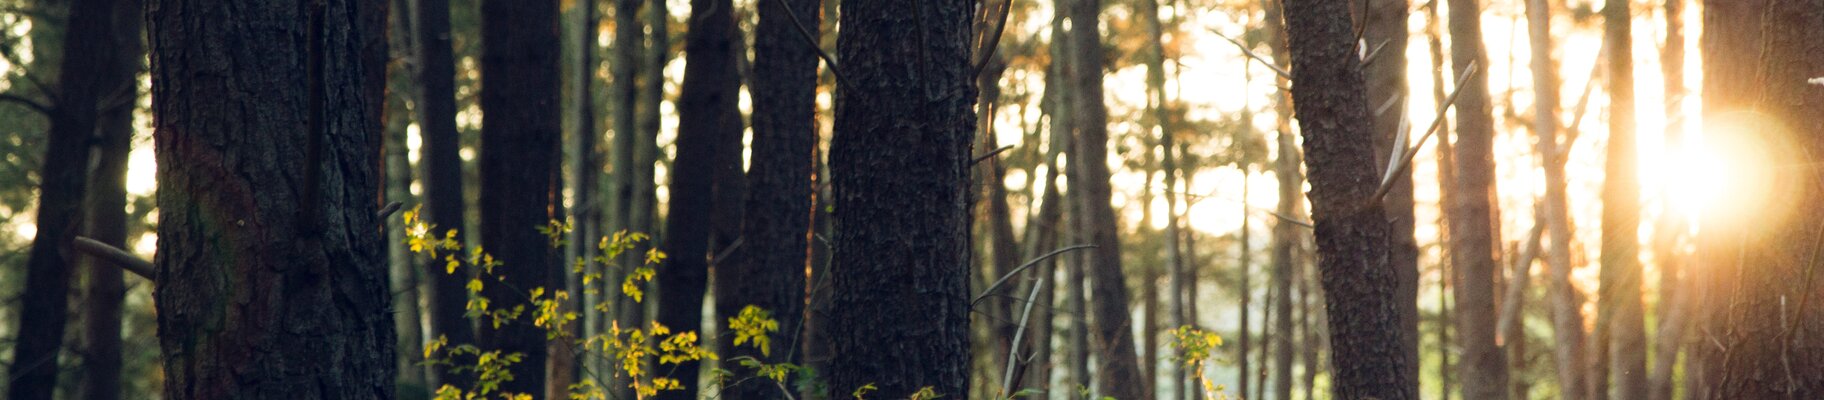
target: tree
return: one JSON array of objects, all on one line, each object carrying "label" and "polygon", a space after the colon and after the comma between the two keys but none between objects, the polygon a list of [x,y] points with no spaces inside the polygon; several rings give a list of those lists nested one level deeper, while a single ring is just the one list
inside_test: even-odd
[{"label": "tree", "polygon": [[[130,14],[117,10],[135,4],[110,0],[82,0],[71,3],[58,82],[53,104],[47,111],[51,126],[42,164],[36,220],[37,232],[27,257],[25,287],[20,300],[20,320],[9,371],[9,398],[27,400],[49,400],[54,393],[68,314],[68,294],[77,264],[71,241],[82,230],[91,156],[90,146],[103,114],[118,120],[117,96],[134,91],[133,79],[119,79],[121,65],[137,65],[137,48],[121,39],[137,32]],[[118,129],[109,128],[110,133],[118,136]],[[119,286],[117,273],[113,282]]]},{"label": "tree", "polygon": [[1607,58],[1610,89],[1609,133],[1604,181],[1602,191],[1601,283],[1599,291],[1598,323],[1609,325],[1608,354],[1596,356],[1609,358],[1609,371],[1592,371],[1606,374],[1617,383],[1614,398],[1622,400],[1644,399],[1647,395],[1646,344],[1642,298],[1642,274],[1639,259],[1639,227],[1640,209],[1638,169],[1634,135],[1633,73],[1630,8],[1626,0],[1609,0],[1604,7],[1605,41],[1611,46]]},{"label": "tree", "polygon": [[[1649,400],[1673,400],[1674,376],[1681,348],[1685,347],[1685,331],[1690,321],[1688,305],[1691,301],[1691,290],[1685,290],[1694,278],[1681,279],[1680,271],[1687,269],[1686,253],[1677,248],[1680,241],[1690,235],[1678,231],[1686,230],[1688,221],[1675,213],[1665,212],[1656,224],[1654,250],[1660,277],[1658,287],[1660,298],[1656,313],[1658,324],[1654,337],[1654,352],[1649,378]],[[1686,41],[1683,31],[1685,0],[1666,0],[1664,4],[1665,18],[1665,43],[1660,55],[1666,92],[1665,107],[1668,118],[1667,139],[1668,147],[1685,146],[1686,135],[1681,126],[1684,120],[1682,108],[1685,93],[1684,80],[1685,69],[1684,62]],[[1662,189],[1662,200],[1673,199],[1669,189]]]},{"label": "tree", "polygon": [[[1408,100],[1406,55],[1409,32],[1407,24],[1409,0],[1373,0],[1366,3],[1367,9],[1360,29],[1370,52],[1364,71],[1373,121],[1377,165],[1388,165],[1387,158],[1395,148],[1404,150],[1409,145],[1400,131]],[[1397,281],[1396,293],[1400,312],[1403,338],[1401,351],[1409,353],[1416,361],[1419,353],[1418,268],[1419,250],[1415,234],[1416,219],[1413,195],[1414,185],[1411,169],[1406,167],[1394,178],[1382,204],[1391,222],[1392,232],[1390,254]],[[1407,366],[1414,381],[1406,384],[1416,388],[1419,363],[1415,362]]]},{"label": "tree", "polygon": [[[464,215],[462,160],[459,153],[461,145],[456,123],[455,67],[451,40],[449,0],[418,0],[415,9],[417,15],[418,71],[416,109],[423,146],[420,164],[422,169],[423,213],[426,222],[439,228],[437,236],[448,230],[459,230],[463,227]],[[446,271],[443,260],[427,260],[424,269],[430,281],[427,285],[430,337],[447,339],[451,343],[473,343],[474,334],[471,320],[465,317],[468,295],[465,286],[470,277]],[[469,379],[446,365],[433,365],[436,383],[468,388]]]},{"label": "tree", "polygon": [[[121,268],[91,257],[86,259],[83,270],[87,272],[83,309],[84,370],[81,376],[81,398],[88,400],[117,400],[122,396],[122,305],[126,289]],[[127,201],[126,182],[127,163],[134,133],[133,116],[134,108],[131,104],[111,103],[98,106],[97,139],[95,146],[95,165],[89,176],[85,236],[119,248],[126,246],[128,216],[125,210]],[[143,5],[137,1],[124,1],[114,6],[111,39],[117,55],[99,85],[114,98],[138,98],[138,73],[143,69]]]},{"label": "tree", "polygon": [[[678,104],[679,120],[676,158],[673,164],[666,222],[666,237],[662,245],[668,258],[657,279],[660,289],[656,322],[679,331],[695,331],[699,328],[711,257],[717,257],[733,242],[741,220],[740,203],[728,204],[725,197],[741,198],[740,147],[742,128],[737,102],[740,82],[734,62],[736,34],[729,0],[694,0],[686,44],[686,70]],[[697,362],[687,361],[679,364],[673,377],[679,380],[684,390],[666,392],[661,396],[688,399],[696,399]],[[731,230],[724,224],[732,224],[736,229]]]},{"label": "tree", "polygon": [[851,329],[828,329],[834,355],[829,372],[830,394],[845,394],[872,383],[878,397],[906,397],[927,386],[940,395],[957,396],[967,392],[969,371],[968,284],[968,175],[976,93],[970,64],[972,7],[963,2],[844,2],[837,48],[842,67],[830,162],[834,193],[834,244],[830,324]]},{"label": "tree", "polygon": [[1097,379],[1106,395],[1122,399],[1141,398],[1152,383],[1142,381],[1135,348],[1135,338],[1131,333],[1127,292],[1120,253],[1117,222],[1110,201],[1112,195],[1109,181],[1107,115],[1103,91],[1104,53],[1099,26],[1101,0],[1076,0],[1067,10],[1072,32],[1068,37],[1072,60],[1072,71],[1067,82],[1073,93],[1073,125],[1077,131],[1077,140],[1073,141],[1071,160],[1084,160],[1070,180],[1072,191],[1083,190],[1082,211],[1077,226],[1096,248],[1087,251],[1090,264],[1086,266],[1090,278],[1095,340],[1094,350],[1100,358]]},{"label": "tree", "polygon": [[1744,166],[1771,174],[1771,185],[1779,191],[1767,194],[1789,209],[1745,224],[1728,224],[1719,216],[1706,216],[1704,236],[1710,236],[1713,226],[1721,228],[1706,246],[1729,242],[1741,243],[1728,261],[1712,264],[1706,286],[1708,326],[1703,340],[1716,346],[1703,346],[1702,376],[1709,388],[1702,398],[1715,399],[1754,398],[1818,398],[1824,395],[1824,380],[1797,372],[1824,368],[1824,343],[1798,336],[1824,328],[1824,309],[1815,304],[1824,299],[1813,278],[1818,261],[1811,254],[1824,232],[1817,230],[1818,205],[1824,204],[1824,187],[1820,187],[1815,169],[1790,167],[1810,164],[1810,156],[1824,149],[1824,141],[1814,134],[1824,127],[1824,116],[1815,109],[1824,96],[1812,82],[1824,65],[1816,45],[1824,42],[1824,33],[1808,26],[1809,21],[1824,20],[1824,0],[1799,1],[1705,1],[1704,26],[1757,27],[1753,29],[1708,29],[1703,37],[1706,121],[1726,120],[1732,112],[1752,111],[1764,117],[1748,129],[1714,133],[1717,140],[1734,139],[1720,135],[1769,135],[1780,147],[1767,149],[1765,166]]},{"label": "tree", "polygon": [[[378,209],[380,124],[378,119],[384,58],[385,2],[273,2],[234,6],[218,3],[169,0],[147,6],[153,57],[153,111],[159,168],[159,243],[155,295],[168,398],[393,398],[395,348]],[[266,21],[260,24],[219,24],[221,20]]]},{"label": "tree", "polygon": [[1283,4],[1291,58],[1294,105],[1305,140],[1303,144],[1312,187],[1310,194],[1320,270],[1331,334],[1335,398],[1401,400],[1417,397],[1407,365],[1416,361],[1390,343],[1400,343],[1402,336],[1394,290],[1396,278],[1390,267],[1387,243],[1391,231],[1383,209],[1371,199],[1377,180],[1365,87],[1356,55],[1347,3],[1311,0],[1288,0]]},{"label": "tree", "polygon": [[[556,218],[557,193],[553,193],[558,162],[557,145],[560,137],[557,5],[553,2],[519,2],[504,0],[483,0],[480,105],[485,117],[482,122],[480,164],[481,245],[505,267],[483,275],[481,295],[500,305],[526,301],[527,293],[537,287],[551,287],[561,282],[551,275],[553,260],[549,239],[537,230]],[[499,387],[505,393],[544,393],[546,374],[546,332],[527,317],[476,333],[482,349],[523,354],[521,361],[508,369],[516,377]]]},{"label": "tree", "polygon": [[1558,135],[1560,123],[1558,117],[1560,82],[1551,56],[1552,46],[1550,4],[1544,0],[1528,0],[1526,4],[1535,98],[1533,131],[1537,137],[1536,149],[1541,161],[1546,187],[1544,202],[1549,243],[1545,259],[1549,272],[1548,296],[1551,300],[1555,356],[1560,396],[1567,400],[1581,399],[1585,395],[1584,336],[1581,308],[1582,300],[1570,282],[1572,229],[1570,224],[1568,202],[1566,198],[1565,165],[1568,143],[1561,144]]},{"label": "tree", "polygon": [[[798,17],[807,29],[818,28],[819,2],[815,0],[769,0],[758,3],[758,24],[755,29],[753,75],[750,92],[754,98],[752,156],[747,178],[749,183],[741,246],[734,249],[734,261],[717,266],[716,286],[717,314],[724,318],[738,316],[744,307],[751,305],[770,311],[785,338],[797,333],[804,314],[812,215],[816,196],[813,185],[818,137],[816,126],[817,49],[800,37],[792,18]],[[778,346],[766,351],[733,344],[733,335],[722,343],[723,360],[747,355],[765,363],[791,362],[792,349]],[[782,393],[770,385],[751,382],[725,386],[722,393],[725,398],[762,399],[782,398]],[[739,375],[730,383],[752,375],[752,371],[734,368]]]},{"label": "tree", "polygon": [[[1454,104],[1457,123],[1454,164],[1455,189],[1447,209],[1453,266],[1458,276],[1455,293],[1456,320],[1462,351],[1461,367],[1463,396],[1468,399],[1505,399],[1508,376],[1503,352],[1495,341],[1497,308],[1495,303],[1496,277],[1500,270],[1494,234],[1499,221],[1495,218],[1493,140],[1494,136],[1487,73],[1473,73],[1466,79]],[[1448,28],[1451,39],[1453,68],[1461,76],[1473,65],[1483,69],[1488,65],[1481,33],[1479,0],[1450,0],[1449,5]]]}]

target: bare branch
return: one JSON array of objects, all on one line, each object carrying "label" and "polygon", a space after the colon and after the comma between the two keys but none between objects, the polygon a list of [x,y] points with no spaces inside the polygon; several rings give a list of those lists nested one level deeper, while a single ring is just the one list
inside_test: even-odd
[{"label": "bare branch", "polygon": [[992,35],[988,37],[983,49],[978,52],[977,60],[971,63],[973,72],[970,76],[979,76],[986,68],[989,61],[995,54],[998,48],[999,42],[1004,33],[1011,10],[1011,5],[1013,0],[1003,0],[1001,4],[998,22],[992,31]]},{"label": "bare branch", "polygon": [[1244,44],[1228,36],[1213,28],[1212,27],[1209,31],[1237,46],[1246,56],[1263,64],[1284,79],[1291,80],[1292,76],[1289,72],[1281,68],[1271,61],[1267,60],[1255,53]]},{"label": "bare branch", "polygon": [[1000,286],[1010,279],[1024,270],[1042,261],[1066,252],[1083,249],[1098,247],[1094,245],[1075,245],[1068,247],[1062,248],[1040,256],[1028,261],[1022,265],[1009,272],[984,289],[982,293],[974,298],[970,303],[971,310],[978,303],[992,293]]},{"label": "bare branch", "polygon": [[25,97],[9,93],[0,93],[0,102],[10,102],[22,105],[48,117],[52,111],[48,105]]},{"label": "bare branch", "polygon": [[970,164],[972,166],[993,157],[998,154],[1013,148],[1015,146],[1007,145],[996,149],[992,150],[985,154],[973,158]]},{"label": "bare branch", "polygon": [[1016,383],[1014,376],[1019,363],[1018,358],[1020,351],[1020,345],[1023,341],[1028,324],[1030,320],[1032,311],[1036,302],[1031,300],[1036,298],[1046,281],[1044,276],[1040,276],[1035,282],[1029,294],[1028,299],[1022,312],[1019,325],[1016,329],[1009,353],[1003,379],[1002,395],[1011,397]]},{"label": "bare branch", "polygon": [[797,30],[810,48],[814,49],[819,56],[824,62],[839,83],[846,86],[854,86],[844,76],[833,57],[821,48],[818,40],[803,23],[800,18],[791,7],[785,4],[784,0],[773,0],[777,6],[781,8],[786,14]]},{"label": "bare branch", "polygon": [[126,271],[131,272],[149,280],[154,280],[154,265],[124,250],[87,237],[76,236],[72,244],[73,248],[79,251],[110,262]]},{"label": "bare branch", "polygon": [[399,210],[402,206],[402,203],[396,201],[387,204],[375,213],[376,217],[383,220]]},{"label": "bare branch", "polygon": [[[1460,94],[1467,80],[1479,71],[1477,63],[1472,61],[1458,79],[1456,85],[1446,101],[1440,104],[1433,122],[1417,142],[1412,145],[1404,152],[1405,154],[1394,167],[1389,169],[1386,176],[1391,177],[1399,174],[1410,167],[1411,162],[1416,153],[1437,130],[1446,118],[1445,112],[1453,105]],[[1368,205],[1379,205],[1392,186],[1393,179],[1383,179],[1382,183],[1369,200]]]}]

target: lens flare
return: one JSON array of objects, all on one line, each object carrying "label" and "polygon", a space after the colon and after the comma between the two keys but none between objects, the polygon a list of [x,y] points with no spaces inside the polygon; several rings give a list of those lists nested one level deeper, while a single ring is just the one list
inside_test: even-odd
[{"label": "lens flare", "polygon": [[1680,149],[1669,182],[1673,206],[1707,229],[1737,229],[1768,225],[1761,222],[1782,220],[1791,209],[1792,190],[1798,189],[1805,167],[1785,128],[1767,115],[1745,112],[1735,112],[1711,116],[1705,121],[1703,132]]}]

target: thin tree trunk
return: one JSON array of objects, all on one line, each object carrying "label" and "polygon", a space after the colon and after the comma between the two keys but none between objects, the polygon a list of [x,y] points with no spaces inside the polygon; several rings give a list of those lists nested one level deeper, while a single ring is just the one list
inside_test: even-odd
[{"label": "thin tree trunk", "polygon": [[969,243],[968,184],[975,87],[969,63],[972,9],[965,3],[844,2],[837,48],[845,79],[840,87],[830,161],[834,193],[835,243],[831,325],[870,329],[830,329],[833,354],[828,385],[831,394],[849,393],[866,384],[874,385],[876,396],[899,398],[927,387],[944,396],[966,396],[970,369],[968,310]]},{"label": "thin tree trunk", "polygon": [[[86,400],[116,400],[122,398],[122,307],[126,289],[121,268],[91,257],[86,259],[83,270],[87,272],[82,309],[85,350],[79,397]],[[134,133],[134,102],[121,101],[98,108],[97,139],[95,146],[95,165],[89,176],[85,236],[119,248],[127,248],[126,171]],[[139,100],[138,74],[143,68],[142,57],[145,52],[142,39],[143,9],[139,1],[128,0],[115,5],[111,35],[115,51],[123,56],[115,58],[99,84],[111,98]]]},{"label": "thin tree trunk", "polygon": [[[159,248],[155,294],[164,356],[165,398],[392,398],[395,394],[394,345],[379,207],[382,85],[384,79],[386,2],[264,2],[237,7],[206,2],[158,1],[146,8],[152,54],[153,111],[159,162]],[[260,90],[239,90],[222,82],[257,82]],[[263,27],[221,23],[225,21],[277,21]],[[244,368],[253,365],[285,368]]]},{"label": "thin tree trunk", "polygon": [[[1524,313],[1531,277],[1531,267],[1541,251],[1541,240],[1545,226],[1543,207],[1536,207],[1534,226],[1527,235],[1524,243],[1510,249],[1509,253],[1514,255],[1513,267],[1507,281],[1498,322],[1499,341],[1506,351],[1506,362],[1510,371],[1525,371],[1528,364],[1527,338]],[[1529,398],[1530,382],[1521,373],[1511,377],[1508,390],[1510,398],[1521,399]]]},{"label": "thin tree trunk", "polygon": [[1615,381],[1614,398],[1621,400],[1642,400],[1647,396],[1646,345],[1642,297],[1642,268],[1640,264],[1638,231],[1640,215],[1639,185],[1635,138],[1633,73],[1630,6],[1626,0],[1609,0],[1604,7],[1605,39],[1612,46],[1608,56],[1610,104],[1608,150],[1602,196],[1602,279],[1598,320],[1611,323],[1609,348],[1610,370],[1606,373]]},{"label": "thin tree trunk", "polygon": [[1291,336],[1274,334],[1270,332],[1274,317],[1277,313],[1278,293],[1280,289],[1277,285],[1269,285],[1266,291],[1265,302],[1263,306],[1262,325],[1260,337],[1262,342],[1257,354],[1256,363],[1260,366],[1259,371],[1253,378],[1255,392],[1250,395],[1244,393],[1245,398],[1265,399],[1268,392],[1266,387],[1269,376],[1268,367],[1271,363],[1269,358],[1270,352],[1274,347],[1275,342],[1279,340],[1286,340]]},{"label": "thin tree trunk", "polygon": [[1570,243],[1573,232],[1569,223],[1564,167],[1564,152],[1569,147],[1559,143],[1558,132],[1560,125],[1558,117],[1560,83],[1556,72],[1557,64],[1551,59],[1552,39],[1550,32],[1550,4],[1544,0],[1527,0],[1527,7],[1535,99],[1533,132],[1538,136],[1537,145],[1547,185],[1544,209],[1549,237],[1545,261],[1550,270],[1548,294],[1551,300],[1554,337],[1554,353],[1560,396],[1568,400],[1581,399],[1587,393],[1585,368],[1581,360],[1584,353],[1584,333],[1581,314],[1581,299],[1569,280],[1571,266]]},{"label": "thin tree trunk", "polygon": [[[420,96],[415,103],[423,146],[421,162],[425,222],[434,227],[430,234],[440,237],[448,230],[459,230],[463,227],[465,210],[460,136],[456,126],[455,72],[451,36],[449,0],[417,0],[417,30],[420,62],[416,94]],[[473,322],[465,316],[468,296],[465,286],[469,279],[468,274],[446,269],[446,260],[427,260],[423,268],[430,281],[427,287],[431,337],[458,343],[474,343]],[[432,366],[435,377],[434,385],[449,385],[460,388],[469,388],[469,373],[456,373],[451,365],[438,364]]]},{"label": "thin tree trunk", "polygon": [[118,4],[116,0],[77,0],[71,4],[62,45],[62,57],[54,103],[49,111],[50,128],[39,177],[37,214],[33,220],[37,230],[27,257],[24,289],[20,295],[20,316],[8,374],[9,398],[24,400],[50,400],[57,386],[59,363],[68,316],[68,299],[76,258],[69,244],[81,230],[84,221],[83,208],[91,157],[90,144],[97,128],[98,103],[111,97],[119,88],[102,85],[119,59],[131,57],[122,52],[113,32]]},{"label": "thin tree trunk", "polygon": [[1291,51],[1293,81],[1298,89],[1292,92],[1302,132],[1312,186],[1310,197],[1329,319],[1334,366],[1334,397],[1344,399],[1404,400],[1418,397],[1408,365],[1414,361],[1396,346],[1390,351],[1386,344],[1403,341],[1395,292],[1397,278],[1389,266],[1389,250],[1380,244],[1390,240],[1391,229],[1383,210],[1369,198],[1375,190],[1376,178],[1366,95],[1349,20],[1347,3],[1311,0],[1289,0],[1283,4],[1288,47]]},{"label": "thin tree trunk", "polygon": [[1091,278],[1095,340],[1093,347],[1099,357],[1098,380],[1102,394],[1121,399],[1142,398],[1151,384],[1142,380],[1133,337],[1119,240],[1116,236],[1118,225],[1111,203],[1112,191],[1109,180],[1107,114],[1103,92],[1104,53],[1099,26],[1101,0],[1076,0],[1068,10],[1074,35],[1069,36],[1074,69],[1069,83],[1074,93],[1073,115],[1079,140],[1073,142],[1073,159],[1085,160],[1071,181],[1073,190],[1083,190],[1084,217],[1078,227],[1096,248],[1089,250],[1090,265],[1086,266]]},{"label": "thin tree trunk", "polygon": [[[390,6],[399,11],[390,14],[387,38],[392,49],[390,59],[404,59],[404,62],[388,62],[386,85],[389,92],[385,98],[383,145],[386,202],[411,203],[410,187],[413,177],[407,149],[407,128],[413,116],[405,104],[415,96],[412,84],[417,74],[410,69],[417,64],[417,50],[412,8],[408,0],[392,0]],[[402,392],[429,395],[434,388],[428,388],[429,378],[423,363],[423,346],[423,329],[416,273],[419,267],[406,245],[406,226],[402,223],[386,224],[386,239],[394,323],[399,349],[396,360]]]},{"label": "thin tree trunk", "polygon": [[[1372,58],[1365,67],[1368,100],[1373,119],[1373,133],[1378,166],[1386,166],[1393,149],[1405,149],[1409,146],[1400,131],[1409,98],[1407,86],[1408,8],[1409,0],[1370,0],[1366,4],[1362,35]],[[1381,203],[1392,225],[1392,240],[1389,244],[1392,265],[1397,279],[1396,293],[1401,320],[1402,348],[1414,361],[1419,359],[1418,263],[1419,253],[1415,231],[1416,224],[1412,172],[1409,167],[1392,181],[1392,186]],[[1419,363],[1415,362],[1407,366],[1414,381],[1405,384],[1416,391]]]},{"label": "thin tree trunk", "polygon": [[[1458,279],[1455,295],[1456,317],[1462,351],[1463,396],[1468,399],[1505,399],[1508,374],[1502,351],[1496,341],[1496,276],[1500,270],[1494,236],[1499,222],[1493,216],[1495,185],[1493,152],[1493,131],[1487,72],[1478,72],[1467,78],[1454,105],[1457,121],[1453,199],[1447,212],[1450,222],[1452,258]],[[1477,0],[1450,0],[1449,5],[1449,26],[1454,70],[1461,76],[1473,65],[1481,71],[1488,71],[1488,61],[1483,48],[1480,20],[1481,8]]]},{"label": "thin tree trunk", "polygon": [[[750,83],[750,92],[754,97],[752,163],[747,179],[753,185],[747,194],[743,244],[734,250],[734,261],[716,266],[717,313],[724,318],[736,316],[743,308],[752,305],[769,311],[780,324],[781,337],[791,337],[803,320],[806,292],[806,272],[810,258],[815,189],[813,185],[817,141],[815,97],[818,61],[815,49],[804,44],[790,18],[795,15],[803,19],[808,29],[818,27],[819,2],[815,0],[763,1],[758,6],[759,21],[755,33],[754,79]],[[745,355],[767,363],[793,362],[790,349],[776,344],[771,350],[734,345],[732,334],[721,345],[724,360]],[[723,387],[723,398],[762,399],[784,398],[774,386],[752,383]],[[737,367],[733,381],[752,376],[754,372]]]},{"label": "thin tree trunk", "polygon": [[[1272,229],[1269,278],[1270,284],[1262,322],[1262,356],[1260,360],[1261,371],[1257,389],[1260,393],[1251,398],[1264,399],[1268,348],[1284,356],[1283,363],[1275,362],[1273,375],[1278,375],[1283,382],[1290,383],[1290,346],[1291,335],[1288,330],[1292,320],[1287,316],[1290,310],[1290,271],[1297,265],[1295,255],[1298,239],[1297,227],[1285,218],[1295,215],[1304,197],[1302,191],[1305,184],[1300,166],[1302,161],[1291,126],[1293,105],[1291,93],[1281,91],[1276,109],[1279,119],[1275,163],[1275,174],[1278,180],[1279,200],[1275,212],[1282,218],[1276,221]],[[1274,37],[1268,40],[1275,56],[1275,62],[1282,70],[1290,66],[1291,52],[1288,43],[1288,33],[1282,2],[1267,7],[1267,32]],[[1280,79],[1280,87],[1290,86],[1290,81]],[[1282,321],[1274,325],[1275,315]],[[1269,330],[1278,330],[1278,334],[1269,334]],[[1283,389],[1280,396],[1290,396]]]},{"label": "thin tree trunk", "polygon": [[[1449,333],[1454,320],[1449,301],[1451,285],[1455,276],[1450,266],[1454,263],[1449,244],[1449,227],[1446,209],[1451,202],[1455,168],[1454,153],[1448,120],[1440,121],[1436,149],[1437,165],[1435,169],[1439,186],[1438,219],[1434,222],[1440,232],[1436,241],[1439,251],[1438,272],[1439,276],[1438,295],[1439,312],[1436,319],[1437,341],[1439,348],[1439,400],[1449,400],[1452,393],[1452,358],[1453,348]],[[1442,44],[1441,19],[1438,11],[1439,1],[1429,1],[1425,8],[1427,16],[1425,29],[1431,64],[1434,103],[1441,104],[1447,101],[1444,60],[1446,56]]]},{"label": "thin tree trunk", "polygon": [[[557,153],[560,134],[557,12],[555,4],[484,0],[481,108],[484,113],[480,159],[481,183],[481,243],[504,267],[482,277],[482,295],[497,304],[523,304],[527,292],[556,282],[551,275],[552,256],[548,239],[535,229],[553,220],[557,199],[552,192],[560,158]],[[503,391],[515,393],[543,393],[546,380],[546,331],[532,324],[529,317],[491,329],[482,329],[477,335],[483,349],[525,354],[523,359],[509,368],[516,378],[501,385]]]},{"label": "thin tree trunk", "polygon": [[[1686,236],[1686,221],[1675,212],[1662,211],[1662,215],[1655,227],[1654,256],[1659,262],[1659,301],[1655,312],[1658,324],[1653,340],[1654,352],[1649,378],[1648,400],[1672,400],[1674,393],[1675,368],[1679,359],[1680,349],[1685,345],[1684,332],[1689,320],[1687,306],[1690,295],[1679,275],[1686,265],[1686,254],[1678,249],[1678,242]],[[1686,41],[1683,35],[1684,0],[1666,0],[1664,5],[1665,19],[1665,43],[1660,56],[1665,86],[1665,111],[1667,116],[1666,143],[1668,148],[1681,148],[1687,145],[1683,129],[1684,63]],[[1674,201],[1669,189],[1660,193],[1662,204]]]}]

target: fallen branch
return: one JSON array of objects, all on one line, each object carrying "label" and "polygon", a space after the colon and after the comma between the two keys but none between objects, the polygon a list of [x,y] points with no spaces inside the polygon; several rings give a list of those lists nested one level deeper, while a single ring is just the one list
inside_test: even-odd
[{"label": "fallen branch", "polygon": [[1068,247],[1062,248],[1040,256],[1028,261],[1022,265],[1014,269],[988,286],[982,293],[971,300],[969,309],[972,309],[978,303],[992,293],[1000,286],[1010,279],[1024,270],[1042,261],[1066,252],[1082,249],[1098,247],[1094,245],[1075,245]]},{"label": "fallen branch", "polygon": [[1411,146],[1401,151],[1404,155],[1393,168],[1389,168],[1378,188],[1370,198],[1368,204],[1373,205],[1379,205],[1392,186],[1393,177],[1408,169],[1417,152],[1439,128],[1446,119],[1445,112],[1454,104],[1461,92],[1466,81],[1475,74],[1479,72],[1477,63],[1471,62],[1459,78],[1453,90],[1444,103],[1440,104],[1436,113],[1434,120],[1418,141]]},{"label": "fallen branch", "polygon": [[77,236],[73,241],[72,246],[77,250],[100,259],[106,260],[119,267],[149,280],[154,280],[154,265],[122,249],[87,237]]}]

